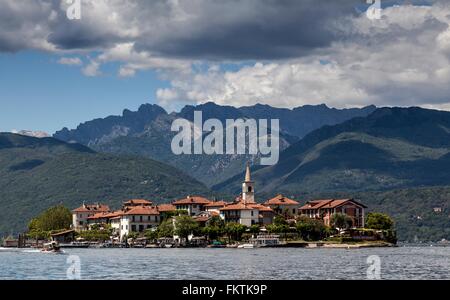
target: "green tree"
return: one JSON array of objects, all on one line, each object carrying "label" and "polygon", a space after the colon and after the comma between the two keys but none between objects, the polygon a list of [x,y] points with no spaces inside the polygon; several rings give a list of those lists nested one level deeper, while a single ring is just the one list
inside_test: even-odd
[{"label": "green tree", "polygon": [[38,216],[30,221],[28,227],[30,234],[38,234],[43,232],[47,232],[61,230],[70,228],[72,221],[72,215],[69,209],[61,205],[59,205],[48,209]]},{"label": "green tree", "polygon": [[286,225],[288,224],[286,220],[283,216],[279,215],[278,215],[276,216],[275,216],[273,220],[273,224],[278,226],[282,225]]},{"label": "green tree", "polygon": [[240,241],[242,237],[242,234],[246,231],[247,227],[244,225],[237,223],[227,223],[225,227],[225,231],[228,236],[229,240]]},{"label": "green tree", "polygon": [[218,238],[222,235],[224,230],[221,227],[209,225],[203,228],[202,228],[201,232],[210,240],[214,240]]},{"label": "green tree", "polygon": [[223,228],[225,227],[225,223],[224,223],[223,219],[218,216],[212,216],[210,220],[208,222],[208,226],[214,226],[216,227]]},{"label": "green tree", "polygon": [[144,235],[148,240],[153,241],[157,239],[158,238],[158,234],[157,230],[154,230],[149,228],[144,231]]},{"label": "green tree", "polygon": [[166,219],[158,226],[157,233],[158,238],[173,237],[174,232],[173,223],[172,219]]},{"label": "green tree", "polygon": [[386,214],[374,212],[372,212],[367,215],[366,222],[366,228],[380,230],[392,230],[394,227],[394,222],[392,218]]},{"label": "green tree", "polygon": [[175,218],[175,228],[174,230],[175,234],[183,238],[187,239],[189,235],[197,233],[199,230],[199,225],[191,216],[183,215]]},{"label": "green tree", "polygon": [[129,232],[128,237],[130,239],[135,239],[139,237],[139,233],[137,232]]},{"label": "green tree", "polygon": [[214,216],[207,222],[206,226],[200,231],[210,240],[213,240],[218,238],[223,235],[224,231],[225,225],[224,221],[218,216]]},{"label": "green tree", "polygon": [[353,223],[353,219],[349,216],[345,214],[340,213],[336,213],[331,216],[330,223],[334,228],[343,229],[348,229],[352,227]]},{"label": "green tree", "polygon": [[163,212],[161,216],[163,221],[171,218],[174,217],[182,215],[186,215],[188,214],[187,210],[174,210],[176,211],[171,211]]},{"label": "green tree", "polygon": [[297,219],[297,223],[296,227],[298,232],[303,240],[308,241],[317,241],[322,239],[326,237],[329,233],[329,229],[319,220],[311,219],[305,216],[301,216]]},{"label": "green tree", "polygon": [[260,232],[260,226],[256,224],[255,224],[251,226],[250,226],[249,230],[252,234],[256,234]]},{"label": "green tree", "polygon": [[35,218],[31,220],[28,225],[28,236],[36,240],[48,239],[50,235],[50,232],[48,231],[44,231],[40,228],[39,221],[37,218]]},{"label": "green tree", "polygon": [[110,232],[106,230],[89,230],[87,231],[83,231],[79,233],[80,237],[87,241],[91,241],[102,242],[106,241],[110,239]]}]

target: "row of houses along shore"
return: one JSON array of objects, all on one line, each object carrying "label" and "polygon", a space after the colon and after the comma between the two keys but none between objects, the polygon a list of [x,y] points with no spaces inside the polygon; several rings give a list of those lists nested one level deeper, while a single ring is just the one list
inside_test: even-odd
[{"label": "row of houses along shore", "polygon": [[189,196],[169,204],[155,204],[151,201],[142,199],[135,199],[124,202],[120,210],[112,211],[108,205],[102,204],[84,204],[72,211],[73,221],[72,227],[77,231],[89,230],[95,224],[100,225],[109,224],[121,241],[132,232],[141,233],[148,229],[156,229],[166,213],[175,212],[183,209],[201,225],[205,226],[212,217],[218,216],[226,223],[234,222],[247,226],[257,225],[264,226],[271,224],[275,216],[280,215],[294,217],[298,215],[303,215],[323,221],[325,225],[330,226],[331,216],[336,213],[347,214],[353,220],[353,227],[358,228],[364,227],[364,218],[366,206],[352,199],[332,199],[308,201],[302,206],[298,201],[279,195],[262,203],[256,203],[255,197],[254,183],[251,178],[250,169],[247,165],[245,179],[242,185],[242,194],[232,202],[220,201],[215,201],[199,196]]}]

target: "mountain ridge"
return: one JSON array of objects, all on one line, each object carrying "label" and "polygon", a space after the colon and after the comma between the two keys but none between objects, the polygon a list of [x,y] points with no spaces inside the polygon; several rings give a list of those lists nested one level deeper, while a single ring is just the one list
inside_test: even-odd
[{"label": "mountain ridge", "polygon": [[327,107],[326,105],[297,107],[293,109],[275,108],[268,105],[257,105],[238,108],[231,106],[222,106],[209,102],[198,106],[187,105],[177,113],[168,114],[164,109],[154,104],[143,104],[136,113],[125,109],[122,116],[112,116],[102,119],[97,119],[80,124],[76,129],[70,130],[66,128],[53,134],[55,138],[68,142],[74,141],[88,146],[97,151],[116,154],[130,154],[143,156],[163,162],[184,170],[196,178],[210,186],[218,183],[241,172],[242,166],[249,161],[254,162],[260,159],[260,155],[244,155],[240,156],[232,155],[190,155],[176,156],[171,151],[171,141],[175,134],[171,130],[171,122],[178,118],[194,121],[194,111],[202,111],[203,120],[214,118],[223,122],[227,119],[251,118],[258,119],[267,119],[280,118],[280,145],[281,151],[296,142],[306,133],[325,124],[334,124],[358,116],[364,116],[376,109],[372,105],[361,109],[345,109],[341,110]]}]

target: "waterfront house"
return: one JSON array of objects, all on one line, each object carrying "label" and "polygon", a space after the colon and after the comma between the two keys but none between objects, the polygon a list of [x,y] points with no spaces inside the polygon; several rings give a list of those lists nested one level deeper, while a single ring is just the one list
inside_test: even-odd
[{"label": "waterfront house", "polygon": [[148,206],[136,206],[123,213],[120,217],[120,234],[121,240],[125,235],[129,235],[130,232],[136,232],[141,233],[148,229],[156,228],[160,223],[160,214],[158,210],[154,207]]},{"label": "waterfront house", "polygon": [[259,224],[259,209],[255,208],[250,205],[239,202],[240,203],[230,204],[225,207],[220,209],[220,214],[222,219],[227,223],[233,222],[234,223],[238,223],[243,225],[248,226]]},{"label": "waterfront house", "polygon": [[90,229],[92,225],[97,225],[101,226],[108,223],[110,213],[102,212],[101,213],[97,213],[87,218],[87,225]]},{"label": "waterfront house", "polygon": [[186,210],[189,216],[194,216],[203,211],[205,211],[205,206],[210,203],[214,201],[212,201],[206,198],[198,196],[187,196],[186,198],[178,200],[173,203],[177,210]]},{"label": "waterfront house", "polygon": [[281,214],[287,216],[294,216],[298,214],[298,210],[300,206],[299,202],[296,201],[292,199],[290,199],[280,194],[273,198],[268,200],[263,204],[266,206],[271,208],[276,212],[274,213]]},{"label": "waterfront house", "polygon": [[84,204],[80,207],[73,210],[72,211],[72,217],[73,229],[79,231],[88,229],[88,218],[94,216],[95,214],[102,213],[106,213],[110,212],[110,210],[109,206],[101,204],[97,204],[87,205],[83,203]]},{"label": "waterfront house", "polygon": [[353,227],[361,228],[364,227],[365,222],[364,220],[365,210],[366,206],[358,202],[353,199],[327,199],[325,200],[318,200],[308,201],[305,205],[300,208],[300,213],[310,218],[323,220],[325,225],[330,226],[331,217],[333,214],[340,213],[345,214],[352,218],[353,222]]}]

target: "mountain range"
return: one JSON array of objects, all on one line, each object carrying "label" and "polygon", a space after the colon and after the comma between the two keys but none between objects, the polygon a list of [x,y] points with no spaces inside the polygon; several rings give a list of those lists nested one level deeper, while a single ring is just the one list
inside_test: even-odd
[{"label": "mountain range", "polygon": [[240,173],[244,164],[249,161],[255,162],[259,159],[260,155],[186,155],[178,156],[173,154],[171,150],[171,142],[176,133],[171,131],[172,122],[179,117],[194,122],[194,111],[201,111],[203,115],[203,120],[215,118],[220,120],[224,123],[226,119],[280,119],[280,150],[285,149],[310,132],[325,125],[334,125],[355,117],[366,116],[375,110],[375,106],[370,106],[360,109],[338,109],[330,108],[325,105],[311,106],[305,106],[292,109],[283,109],[259,104],[254,106],[237,108],[229,106],[221,106],[211,102],[196,106],[186,106],[178,113],[169,114],[162,108],[157,105],[146,104],[141,106],[135,113],[125,109],[122,116],[112,116],[102,119],[98,119],[81,124],[76,129],[70,130],[65,128],[55,133],[53,137],[68,142],[76,142],[87,146],[97,151],[118,154],[128,154],[146,157],[170,164],[184,171],[209,186],[219,183]]},{"label": "mountain range", "polygon": [[[338,125],[323,127],[311,133],[282,152],[278,164],[257,170],[253,175],[256,181],[260,183],[262,192],[285,192],[352,191],[367,191],[426,186],[447,185],[450,181],[450,112],[414,108],[381,108],[364,118],[355,118]],[[231,192],[239,190],[239,176],[215,186],[214,188]]]}]

